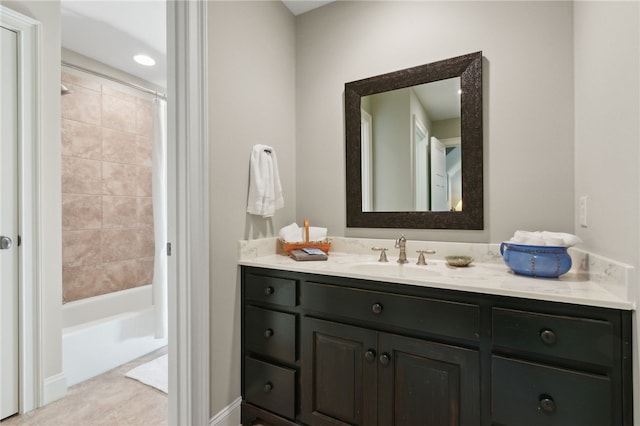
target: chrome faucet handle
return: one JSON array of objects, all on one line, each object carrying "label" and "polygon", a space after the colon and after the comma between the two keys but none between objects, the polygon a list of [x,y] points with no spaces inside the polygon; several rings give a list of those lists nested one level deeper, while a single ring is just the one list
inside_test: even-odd
[{"label": "chrome faucet handle", "polygon": [[386,254],[387,248],[373,247],[372,247],[371,251],[379,251],[381,252],[380,255],[378,262],[388,262],[388,259]]},{"label": "chrome faucet handle", "polygon": [[396,240],[395,244],[395,248],[404,248],[404,247],[406,244],[406,238],[403,233],[401,236],[401,237]]},{"label": "chrome faucet handle", "polygon": [[418,260],[416,264],[419,265],[427,265],[427,263],[424,254],[435,254],[435,251],[433,250],[419,250],[415,251],[420,254],[419,255]]}]

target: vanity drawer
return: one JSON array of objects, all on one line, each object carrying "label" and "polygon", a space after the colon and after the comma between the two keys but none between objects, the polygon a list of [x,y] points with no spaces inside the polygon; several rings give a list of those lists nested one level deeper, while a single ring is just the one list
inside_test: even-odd
[{"label": "vanity drawer", "polygon": [[444,335],[450,337],[478,341],[479,337],[479,306],[470,304],[409,296],[329,285],[309,282],[305,282],[302,287],[301,294],[301,299],[306,308],[330,315],[394,327],[399,327],[426,333]]},{"label": "vanity drawer", "polygon": [[291,307],[296,306],[297,302],[296,285],[296,280],[290,279],[267,276],[250,273],[246,273],[245,278],[245,299],[261,303],[285,306]]},{"label": "vanity drawer", "polygon": [[613,363],[613,325],[606,321],[583,318],[534,313],[498,308],[493,308],[492,314],[493,330],[493,345],[500,347],[532,354],[538,354],[608,366]]},{"label": "vanity drawer", "polygon": [[273,412],[293,420],[295,416],[295,370],[281,367],[248,357],[245,357],[245,381],[244,385],[245,389],[245,400]]},{"label": "vanity drawer", "polygon": [[612,425],[612,412],[613,406],[611,384],[609,377],[594,375],[532,363],[492,356],[492,413],[494,423],[507,426],[565,426],[569,425],[592,426],[603,426]]},{"label": "vanity drawer", "polygon": [[245,311],[245,346],[247,350],[277,359],[283,362],[293,364],[296,360],[296,346],[295,342],[296,330],[296,315],[258,308],[253,306],[246,306]]}]

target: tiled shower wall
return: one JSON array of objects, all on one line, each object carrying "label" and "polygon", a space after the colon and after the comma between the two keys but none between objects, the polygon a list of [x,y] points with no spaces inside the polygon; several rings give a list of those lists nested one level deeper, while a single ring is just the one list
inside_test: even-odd
[{"label": "tiled shower wall", "polygon": [[62,97],[62,202],[63,300],[67,302],[153,283],[154,243],[152,199],[152,106],[150,99],[132,95],[113,84],[102,83],[89,76],[85,77],[63,72],[62,83],[73,92]]}]

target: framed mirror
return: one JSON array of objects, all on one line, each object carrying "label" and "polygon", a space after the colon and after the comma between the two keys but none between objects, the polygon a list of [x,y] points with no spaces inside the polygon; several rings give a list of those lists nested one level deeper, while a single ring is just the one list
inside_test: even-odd
[{"label": "framed mirror", "polygon": [[345,84],[347,227],[430,229],[458,229],[483,230],[483,146],[482,111],[482,52],[470,54],[352,82]]}]

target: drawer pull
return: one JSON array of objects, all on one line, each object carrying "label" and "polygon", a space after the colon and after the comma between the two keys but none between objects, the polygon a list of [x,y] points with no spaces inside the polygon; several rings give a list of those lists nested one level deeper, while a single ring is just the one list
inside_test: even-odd
[{"label": "drawer pull", "polygon": [[379,303],[374,303],[372,306],[372,310],[373,314],[378,315],[383,311],[383,306]]},{"label": "drawer pull", "polygon": [[372,349],[370,349],[366,351],[364,356],[367,361],[372,361],[374,360],[376,356],[376,352]]},{"label": "drawer pull", "polygon": [[265,330],[264,335],[265,339],[268,339],[273,336],[274,333],[272,329],[271,330],[270,328]]},{"label": "drawer pull", "polygon": [[273,294],[274,292],[274,288],[270,286],[269,286],[264,289],[264,294],[267,296],[269,296]]},{"label": "drawer pull", "polygon": [[542,411],[546,413],[551,414],[555,413],[556,409],[556,405],[552,397],[548,395],[544,394],[539,396],[539,404],[538,408]]},{"label": "drawer pull", "polygon": [[552,345],[556,343],[557,339],[556,333],[553,331],[549,329],[545,329],[540,332],[540,338],[544,344],[548,345]]},{"label": "drawer pull", "polygon": [[385,366],[389,365],[391,358],[389,354],[387,353],[383,353],[382,355],[381,353],[379,360],[382,365]]},{"label": "drawer pull", "polygon": [[271,382],[267,382],[264,386],[263,389],[265,393],[270,393],[273,388],[273,384]]}]

